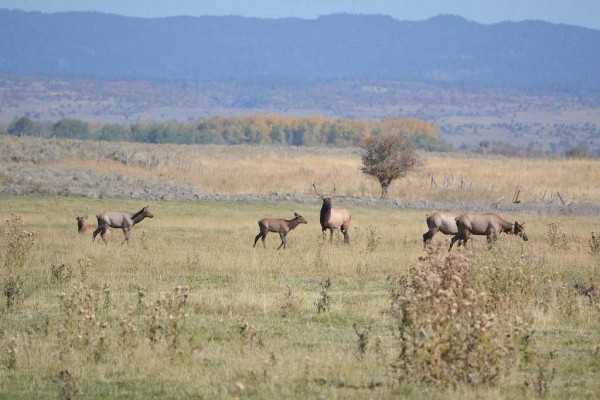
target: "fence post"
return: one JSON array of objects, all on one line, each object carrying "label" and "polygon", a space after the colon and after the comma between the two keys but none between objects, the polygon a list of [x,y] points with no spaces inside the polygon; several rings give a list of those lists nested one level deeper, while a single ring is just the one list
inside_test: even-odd
[{"label": "fence post", "polygon": [[557,191],[557,194],[561,201],[564,207],[566,205],[564,200],[560,193],[560,192]]}]

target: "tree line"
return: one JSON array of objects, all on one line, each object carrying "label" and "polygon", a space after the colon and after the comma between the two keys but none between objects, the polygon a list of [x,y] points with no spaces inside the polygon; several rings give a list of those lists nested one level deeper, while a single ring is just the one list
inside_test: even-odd
[{"label": "tree line", "polygon": [[108,141],[122,141],[148,143],[195,144],[245,144],[268,145],[317,146],[359,146],[366,138],[393,135],[404,135],[419,149],[443,151],[450,149],[450,145],[442,141],[437,124],[409,117],[392,117],[379,120],[362,120],[327,118],[319,116],[302,117],[271,115],[250,115],[244,116],[210,117],[202,118],[195,122],[139,122],[128,124],[98,124],[70,118],[64,118],[54,122],[34,120],[28,116],[16,117],[5,131],[10,135],[23,136],[21,135]]}]

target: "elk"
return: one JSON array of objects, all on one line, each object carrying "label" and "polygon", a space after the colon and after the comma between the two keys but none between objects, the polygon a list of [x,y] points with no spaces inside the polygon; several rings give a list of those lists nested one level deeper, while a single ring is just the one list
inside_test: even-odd
[{"label": "elk", "polygon": [[125,238],[122,244],[129,241],[129,236],[131,228],[146,218],[153,218],[153,214],[148,211],[148,206],[146,206],[136,213],[121,212],[113,211],[104,211],[97,215],[98,227],[93,234],[93,241],[99,233],[106,244],[105,236],[109,228],[122,228]]},{"label": "elk", "polygon": [[454,235],[458,234],[458,229],[456,223],[456,217],[462,214],[442,212],[434,209],[430,214],[426,215],[426,221],[429,231],[423,234],[423,241],[425,246],[439,230],[446,235]]},{"label": "elk", "polygon": [[279,233],[281,239],[281,243],[277,249],[278,250],[282,247],[286,249],[287,234],[294,229],[300,224],[307,224],[307,221],[300,215],[295,212],[294,213],[295,218],[290,220],[271,218],[264,218],[258,221],[260,231],[255,238],[253,248],[256,246],[257,241],[261,238],[264,247],[266,248],[265,240],[268,232],[275,232]]},{"label": "elk", "polygon": [[75,212],[74,211],[75,217],[77,221],[78,233],[83,234],[92,233],[97,228],[96,226],[91,224],[87,224],[85,221],[88,217],[88,216],[87,212],[84,216],[80,216]]},{"label": "elk", "polygon": [[[88,224],[84,221],[88,218],[88,216],[87,212],[84,216],[80,216],[75,212],[73,211],[74,214],[77,221],[78,233],[81,234],[90,234],[94,232],[96,230],[97,226],[92,224]],[[112,230],[108,229],[107,230],[106,235],[108,236],[112,235]]]},{"label": "elk", "polygon": [[467,242],[472,235],[487,235],[488,246],[491,247],[496,240],[498,234],[505,232],[514,234],[520,237],[526,242],[528,239],[524,228],[524,224],[519,224],[516,220],[514,224],[493,213],[475,214],[466,213],[456,217],[456,224],[459,232],[452,238],[449,249],[449,252],[456,241],[459,241],[458,248],[461,243],[466,247]]},{"label": "elk", "polygon": [[320,212],[320,223],[322,228],[323,240],[326,238],[326,230],[330,229],[330,242],[333,238],[333,230],[339,228],[344,236],[344,242],[348,245],[350,240],[348,231],[351,221],[351,213],[347,209],[335,208],[333,206],[333,201],[335,197],[336,186],[334,181],[333,193],[330,198],[322,195],[317,191],[315,183],[312,185],[315,192],[323,202]]}]

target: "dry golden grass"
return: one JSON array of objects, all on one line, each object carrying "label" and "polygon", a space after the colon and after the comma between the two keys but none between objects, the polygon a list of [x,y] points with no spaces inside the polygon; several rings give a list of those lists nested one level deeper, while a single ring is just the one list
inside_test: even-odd
[{"label": "dry golden grass", "polygon": [[470,190],[477,191],[486,199],[503,196],[505,201],[510,201],[517,187],[521,189],[520,200],[525,201],[539,201],[545,196],[546,202],[552,195],[558,203],[557,192],[572,201],[596,203],[600,202],[600,186],[593,182],[600,182],[600,159],[531,159],[496,157],[473,157],[431,156],[426,158],[426,164],[422,171],[417,173],[417,179],[422,181],[429,177],[434,176],[439,185],[443,185],[446,176],[455,181],[455,187],[460,188],[460,180],[464,179],[469,186]]},{"label": "dry golden grass", "polygon": [[[67,398],[66,391],[78,390],[77,398],[170,398],[193,397],[224,398],[368,398],[524,398],[543,394],[546,398],[578,397],[600,393],[596,377],[599,310],[573,291],[573,285],[600,281],[598,258],[587,251],[586,240],[598,221],[592,218],[558,217],[563,242],[551,246],[546,234],[554,217],[542,216],[528,220],[529,243],[503,234],[492,252],[485,248],[485,238],[476,238],[465,253],[471,261],[475,276],[490,268],[498,268],[494,282],[483,282],[488,287],[501,287],[513,295],[513,310],[530,309],[535,331],[532,360],[514,365],[496,386],[460,385],[455,389],[425,388],[394,384],[388,365],[397,357],[398,343],[393,334],[395,321],[390,315],[390,297],[397,278],[407,273],[423,253],[421,236],[425,229],[423,211],[378,207],[352,207],[351,247],[344,246],[339,235],[333,244],[320,245],[319,204],[240,202],[149,202],[155,218],[144,221],[133,230],[130,245],[91,243],[91,238],[78,235],[70,209],[121,209],[135,211],[147,203],[132,199],[4,196],[0,202],[3,258],[7,224],[11,211],[22,215],[26,230],[37,231],[37,239],[20,274],[24,285],[13,308],[0,312],[1,355],[0,393],[10,398]],[[258,229],[257,220],[265,215],[290,217],[295,210],[310,220],[289,234],[287,251],[275,251],[280,239],[273,233],[267,237],[267,249],[251,247]],[[327,312],[318,313],[317,306],[324,277],[332,281]],[[360,330],[372,326],[364,357],[359,359],[355,322]],[[189,293],[186,306],[179,311],[175,289]],[[152,316],[157,315],[158,339],[152,344]],[[73,299],[76,310],[71,316],[65,311],[65,299]],[[60,275],[54,267],[64,264],[73,276]],[[447,246],[448,238],[440,235],[433,239]],[[13,365],[8,350],[15,348]]]},{"label": "dry golden grass", "polygon": [[[477,386],[463,383],[450,388],[397,383],[389,365],[399,357],[398,320],[392,317],[390,304],[398,279],[422,264],[425,211],[380,205],[352,207],[351,246],[344,246],[340,237],[322,244],[318,219],[320,203],[267,202],[153,201],[132,199],[47,196],[0,196],[0,282],[4,293],[10,282],[21,283],[12,307],[0,303],[0,398],[343,398],[480,399],[544,397],[554,399],[598,396],[600,300],[586,293],[592,284],[600,285],[600,256],[589,251],[590,232],[600,232],[597,217],[503,214],[506,219],[526,219],[529,242],[502,234],[493,250],[487,250],[484,237],[476,237],[465,251],[473,279],[480,289],[498,295],[495,305],[532,324],[535,331],[529,355],[513,362],[495,384]],[[323,192],[330,192],[333,175],[339,195],[377,197],[378,185],[358,172],[359,154],[349,149],[326,149],[196,146],[161,146],[0,138],[14,152],[34,149],[27,160],[16,163],[4,158],[7,166],[76,171],[91,169],[101,174],[139,177],[144,182],[160,177],[196,186],[207,193],[310,193],[313,180]],[[509,201],[519,184],[523,201],[539,201],[544,192],[560,192],[573,201],[600,203],[597,160],[482,158],[457,155],[424,155],[424,167],[396,184],[391,195],[403,199],[457,199],[461,201]],[[135,212],[148,203],[155,216],[133,228],[130,245],[120,246],[122,232],[114,231],[115,239],[108,246],[77,234],[72,209],[92,215],[108,208]],[[22,216],[25,229],[38,232],[24,266],[11,272],[20,279],[10,281],[6,261],[8,243],[7,228],[12,212]],[[263,216],[291,218],[296,211],[310,222],[289,233],[287,250],[276,252],[279,236],[272,233],[266,238],[267,249],[251,246]],[[359,333],[371,325],[369,340],[361,359],[355,324]],[[325,300],[321,285],[326,277],[331,281],[324,313],[316,305]],[[433,240],[446,248],[449,238],[439,234]],[[135,154],[128,166],[121,160],[123,153]],[[446,175],[455,186],[443,187]],[[432,175],[440,187],[431,188]],[[3,180],[15,180],[5,173]]]},{"label": "dry golden grass", "polygon": [[[315,181],[324,189],[331,189],[331,175],[335,178],[339,195],[354,197],[378,197],[381,189],[375,180],[360,173],[360,153],[356,150],[339,149],[331,152],[316,149],[312,155],[310,149],[238,147],[193,147],[180,155],[177,161],[170,159],[150,173],[168,174],[171,178],[192,184],[207,193],[311,193],[311,182]],[[531,159],[456,155],[422,154],[423,167],[391,185],[390,197],[415,200],[426,199],[447,199],[487,201],[511,201],[516,189],[520,188],[522,201],[559,200],[556,192],[560,192],[565,201],[600,203],[600,159]],[[136,174],[147,176],[148,172],[138,166]],[[100,165],[100,169],[107,168],[112,171],[109,166]],[[432,185],[432,176],[437,186]],[[92,163],[89,167],[99,166]]]},{"label": "dry golden grass", "polygon": [[[422,154],[423,166],[403,179],[395,182],[390,191],[390,197],[415,200],[426,199],[449,199],[486,201],[501,199],[509,202],[517,189],[521,189],[521,201],[548,201],[552,195],[556,203],[560,202],[555,192],[560,192],[565,201],[600,203],[600,159],[573,160],[569,159],[524,159],[520,158]],[[342,149],[330,152],[317,151],[313,154],[304,154],[311,149],[272,148],[268,150],[247,147],[221,148],[206,148],[199,147],[182,156],[183,161],[179,167],[170,163],[157,171],[171,174],[174,178],[191,183],[208,193],[267,193],[271,192],[292,193],[310,193],[313,180],[325,189],[331,189],[331,176],[334,176],[339,195],[355,197],[378,197],[380,193],[379,185],[375,180],[360,173],[359,168],[361,164],[359,151]],[[432,186],[432,176],[438,186]]]},{"label": "dry golden grass", "polygon": [[[70,141],[0,136],[0,144],[5,150],[0,155],[5,167],[15,166],[0,178],[6,184],[31,178],[31,170],[22,173],[28,177],[18,175],[18,168],[63,168],[84,171],[88,170],[106,176],[124,175],[149,181],[163,180],[190,185],[200,192],[225,194],[242,193],[266,194],[274,192],[311,194],[313,181],[326,193],[332,189],[332,176],[336,181],[338,195],[353,197],[380,197],[380,187],[375,180],[360,173],[360,152],[356,149],[236,146],[190,146]],[[422,153],[423,166],[403,179],[394,182],[390,190],[390,198],[417,200],[501,201],[510,203],[516,190],[520,189],[520,200],[524,202],[552,202],[560,205],[559,192],[566,202],[600,203],[600,159],[533,159],[454,154],[436,154]],[[48,179],[44,176],[39,185],[45,185]],[[15,153],[22,161],[14,163]]]}]

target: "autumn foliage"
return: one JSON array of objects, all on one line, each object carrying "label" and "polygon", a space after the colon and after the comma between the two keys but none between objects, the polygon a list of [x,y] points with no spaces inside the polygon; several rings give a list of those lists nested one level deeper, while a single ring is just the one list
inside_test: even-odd
[{"label": "autumn foliage", "polygon": [[35,121],[26,116],[14,119],[6,133],[17,136],[41,136],[110,141],[123,141],[147,143],[202,144],[246,144],[269,145],[318,146],[351,146],[359,144],[368,137],[392,134],[402,134],[412,137],[416,143],[441,142],[438,126],[433,123],[413,118],[387,118],[380,120],[359,120],[327,118],[319,116],[300,117],[273,115],[249,115],[245,116],[210,117],[202,118],[194,122],[138,122],[128,125],[112,124],[96,125],[73,119],[62,119],[54,123]]}]

